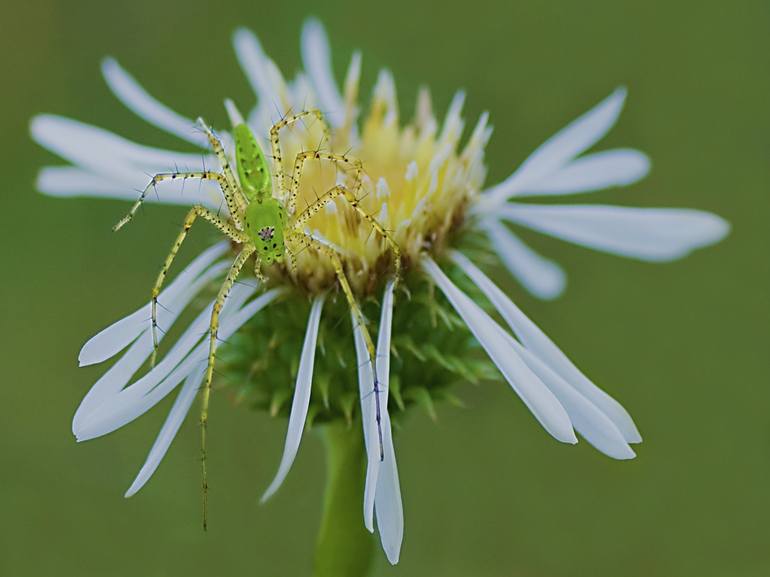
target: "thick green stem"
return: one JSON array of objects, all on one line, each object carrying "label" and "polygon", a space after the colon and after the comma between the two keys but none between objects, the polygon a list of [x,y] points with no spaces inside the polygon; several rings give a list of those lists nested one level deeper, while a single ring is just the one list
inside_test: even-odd
[{"label": "thick green stem", "polygon": [[327,456],[327,474],[323,512],[316,550],[313,577],[366,577],[370,571],[374,550],[374,539],[363,526],[363,492],[365,477],[365,454],[361,431],[355,427],[334,423],[323,427],[322,433]]}]

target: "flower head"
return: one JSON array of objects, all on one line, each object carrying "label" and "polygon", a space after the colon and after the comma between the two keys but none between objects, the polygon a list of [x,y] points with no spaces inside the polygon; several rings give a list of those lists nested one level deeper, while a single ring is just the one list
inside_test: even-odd
[{"label": "flower head", "polygon": [[[469,258],[491,250],[532,293],[549,299],[564,290],[564,275],[559,266],[537,255],[513,235],[503,220],[588,247],[647,260],[669,260],[721,239],[729,227],[717,216],[693,210],[523,204],[518,198],[581,193],[636,182],[649,171],[646,155],[626,148],[581,155],[605,135],[617,120],[626,95],[622,88],[546,142],[506,180],[485,190],[484,149],[492,132],[485,112],[464,140],[463,93],[457,93],[442,121],[435,118],[427,89],[419,92],[414,119],[400,119],[394,79],[389,71],[379,73],[372,100],[362,115],[359,102],[360,54],[353,55],[341,92],[332,75],[327,38],[318,22],[309,20],[302,33],[304,72],[287,82],[250,32],[240,29],[234,36],[235,51],[259,102],[244,122],[273,161],[274,195],[308,241],[262,272],[257,258],[257,280],[245,280],[210,302],[154,367],[133,380],[157,346],[150,317],[166,331],[193,299],[233,266],[232,244],[220,241],[202,253],[148,304],[91,338],[79,353],[82,366],[120,355],[84,398],[73,420],[73,432],[80,441],[102,436],[137,418],[181,384],[177,398],[145,463],[126,496],[136,493],[155,471],[212,366],[209,342],[223,341],[224,374],[237,383],[238,397],[289,419],[284,455],[265,499],[278,489],[292,466],[307,422],[361,421],[367,456],[363,522],[373,532],[375,519],[388,560],[398,561],[403,533],[403,515],[391,424],[391,412],[449,397],[451,381],[490,378],[492,366],[505,379],[549,434],[563,443],[577,443],[576,431],[604,454],[620,460],[635,457],[630,445],[642,441],[634,422],[620,404],[594,384]],[[154,99],[112,58],[104,61],[103,74],[114,94],[142,118],[200,148],[221,141],[224,151],[219,159],[137,145],[107,131],[55,116],[38,116],[31,125],[34,139],[73,164],[43,169],[37,184],[44,193],[62,196],[85,195],[136,200],[134,189],[146,190],[145,176],[183,166],[204,173],[202,187],[184,187],[184,178],[169,178],[146,200],[199,205],[219,212],[235,243],[245,234],[247,207],[221,199],[224,188],[246,188],[242,171],[237,182],[228,182],[225,168],[241,155],[237,130],[242,118],[233,103],[227,105],[236,132],[195,131],[195,124]],[[271,220],[250,233],[254,243],[270,243],[281,230]],[[469,354],[475,345],[485,350],[491,365]],[[371,340],[365,316],[378,320],[376,338]],[[220,179],[204,177],[218,161],[223,173]],[[303,117],[284,131],[282,125],[298,114]],[[508,328],[492,318],[495,311]],[[349,314],[353,323],[339,324]],[[218,314],[218,332],[211,320]],[[317,107],[321,114],[304,114]]]}]

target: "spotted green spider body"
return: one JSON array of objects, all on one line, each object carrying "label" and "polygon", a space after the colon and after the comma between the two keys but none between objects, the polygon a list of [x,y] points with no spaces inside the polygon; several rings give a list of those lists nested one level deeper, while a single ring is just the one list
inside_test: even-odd
[{"label": "spotted green spider body", "polygon": [[[268,162],[255,136],[231,102],[225,101],[233,126],[237,179],[233,173],[222,143],[204,121],[199,121],[219,162],[221,171],[173,172],[156,174],[127,214],[114,228],[118,230],[131,220],[149,191],[162,181],[181,179],[213,180],[219,183],[229,214],[226,218],[200,205],[193,206],[185,219],[184,224],[163,264],[152,291],[152,331],[154,347],[152,359],[154,364],[158,347],[157,316],[158,296],[173,261],[195,220],[200,217],[214,225],[234,243],[238,252],[220,288],[213,305],[209,329],[209,352],[201,404],[201,436],[204,515],[203,526],[207,524],[207,499],[206,444],[208,413],[216,351],[220,314],[229,293],[239,274],[250,259],[254,258],[254,272],[258,279],[264,280],[261,270],[262,266],[283,262],[284,258],[305,249],[316,251],[330,259],[339,285],[362,332],[374,374],[377,375],[375,348],[358,305],[346,276],[340,255],[329,244],[322,243],[305,231],[308,221],[326,205],[340,197],[345,198],[353,210],[387,241],[391,249],[395,279],[399,278],[401,261],[399,248],[388,232],[370,215],[359,206],[357,194],[360,189],[363,169],[360,161],[348,156],[317,150],[300,152],[296,157],[291,175],[285,176],[281,158],[282,149],[279,137],[280,130],[309,116],[315,117],[322,125],[328,141],[328,132],[322,114],[317,110],[308,110],[284,118],[270,128],[272,167]],[[296,211],[302,170],[306,161],[328,161],[350,175],[351,186],[337,184],[301,211]],[[377,420],[380,425],[379,390],[376,376],[372,386],[377,400]],[[279,193],[274,195],[273,176]],[[382,440],[380,427],[380,451],[382,457]]]},{"label": "spotted green spider body", "polygon": [[[256,248],[256,253],[261,262],[268,265],[274,262],[282,262],[285,250],[284,231],[287,224],[286,212],[280,201],[273,197],[273,188],[271,174],[263,152],[250,128],[246,124],[241,122],[234,127],[233,132],[235,143],[236,163],[240,187],[248,203],[243,217],[245,233]],[[236,117],[236,123],[241,119]]]}]

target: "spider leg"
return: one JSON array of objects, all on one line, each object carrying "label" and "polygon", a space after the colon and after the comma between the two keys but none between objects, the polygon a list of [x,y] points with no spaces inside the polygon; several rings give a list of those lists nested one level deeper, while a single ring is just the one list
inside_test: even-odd
[{"label": "spider leg", "polygon": [[197,121],[205,133],[221,167],[223,176],[227,184],[227,188],[223,187],[223,191],[228,208],[236,224],[239,228],[243,228],[241,223],[236,217],[245,211],[248,201],[231,169],[230,164],[221,142],[210,127],[205,122],[201,117]]},{"label": "spider leg", "polygon": [[307,248],[311,248],[325,255],[331,260],[336,276],[348,303],[350,309],[357,323],[361,329],[374,376],[373,390],[375,397],[380,459],[384,460],[384,451],[381,420],[380,395],[379,383],[377,379],[376,354],[376,349],[366,324],[365,318],[355,298],[344,270],[343,265],[338,253],[332,248],[320,242],[311,236],[294,229],[287,238],[290,243],[297,243]]},{"label": "spider leg", "polygon": [[278,189],[282,194],[285,190],[285,172],[283,169],[279,133],[281,129],[289,126],[309,116],[315,116],[321,124],[324,134],[324,140],[329,141],[331,137],[329,129],[320,110],[314,109],[310,109],[284,118],[273,125],[270,130],[270,139],[273,162],[273,170],[278,180]]},{"label": "spider leg", "polygon": [[[156,185],[161,182],[171,180],[184,180],[188,179],[209,180],[214,180],[218,182],[226,199],[231,195],[230,188],[223,174],[212,171],[189,171],[187,172],[175,172],[159,173],[153,176],[151,180],[142,192],[137,200],[132,206],[130,210],[117,224],[113,226],[113,230],[117,231],[131,221],[151,189],[155,189]],[[237,215],[231,211],[231,215],[236,225],[240,228]]]},{"label": "spider leg", "polygon": [[215,299],[212,311],[209,330],[209,353],[202,399],[200,420],[201,428],[202,481],[203,501],[203,529],[207,529],[207,513],[208,493],[207,470],[207,450],[206,446],[207,436],[208,413],[217,344],[217,334],[219,326],[219,316],[229,293],[244,265],[257,249],[252,245],[246,245],[241,250],[234,261]]},{"label": "spider leg", "polygon": [[255,276],[259,282],[264,284],[266,282],[266,278],[261,270],[261,257],[258,252],[255,257],[254,272]]},{"label": "spider leg", "polygon": [[195,205],[191,208],[186,217],[182,228],[164,262],[153,287],[152,292],[151,306],[153,349],[150,365],[154,366],[156,360],[158,347],[158,334],[157,313],[158,297],[169,270],[179,250],[196,218],[201,217],[210,222],[232,240],[240,244],[246,240],[242,233],[235,228],[231,223],[221,218],[211,211],[199,205]]},{"label": "spider leg", "polygon": [[306,223],[324,206],[339,196],[343,196],[347,202],[390,246],[393,257],[394,274],[396,282],[400,279],[401,263],[401,253],[398,245],[390,233],[373,217],[362,208],[356,194],[362,186],[361,175],[363,168],[360,161],[343,155],[313,151],[306,151],[298,154],[295,161],[294,176],[287,211],[291,215],[298,196],[300,178],[305,161],[312,159],[317,160],[327,160],[346,167],[354,173],[353,190],[343,185],[336,185],[312,203],[298,215],[295,218],[293,226],[299,230],[303,230]]}]

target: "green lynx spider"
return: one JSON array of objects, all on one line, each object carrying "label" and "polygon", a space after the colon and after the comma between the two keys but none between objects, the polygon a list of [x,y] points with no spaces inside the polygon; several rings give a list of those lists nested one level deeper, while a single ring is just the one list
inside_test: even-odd
[{"label": "green lynx spider", "polygon": [[[172,172],[155,174],[127,215],[113,227],[117,231],[131,220],[151,190],[161,181],[181,179],[215,180],[220,187],[229,212],[229,218],[225,218],[199,205],[193,206],[185,218],[183,226],[166,258],[152,290],[151,307],[152,311],[153,365],[156,357],[158,345],[157,307],[159,293],[172,263],[195,220],[200,217],[212,224],[240,248],[214,301],[209,328],[209,353],[202,398],[200,422],[201,428],[203,511],[203,528],[207,527],[207,494],[206,443],[208,412],[216,350],[220,311],[241,270],[251,257],[255,257],[254,273],[262,281],[261,265],[282,262],[285,255],[292,269],[296,266],[291,254],[309,248],[327,256],[331,261],[339,284],[357,321],[360,325],[375,374],[375,348],[346,276],[339,254],[332,248],[306,233],[305,227],[310,219],[327,204],[341,196],[389,245],[392,253],[395,279],[399,278],[401,261],[399,248],[388,232],[359,205],[357,194],[362,185],[362,162],[345,154],[335,154],[318,150],[300,152],[296,157],[291,175],[285,175],[282,167],[279,131],[309,116],[315,117],[324,129],[325,141],[329,141],[329,132],[321,112],[315,109],[307,110],[285,117],[270,128],[272,172],[256,139],[231,101],[225,101],[232,123],[238,179],[234,176],[220,140],[202,119],[198,119],[219,162],[221,171]],[[297,214],[296,207],[303,165],[307,160],[329,161],[352,176],[352,187],[337,184]],[[377,421],[380,426],[379,390],[376,377],[373,390],[377,403]],[[279,194],[274,197],[272,173],[276,176]],[[380,451],[382,457],[382,444],[380,427]]]}]

